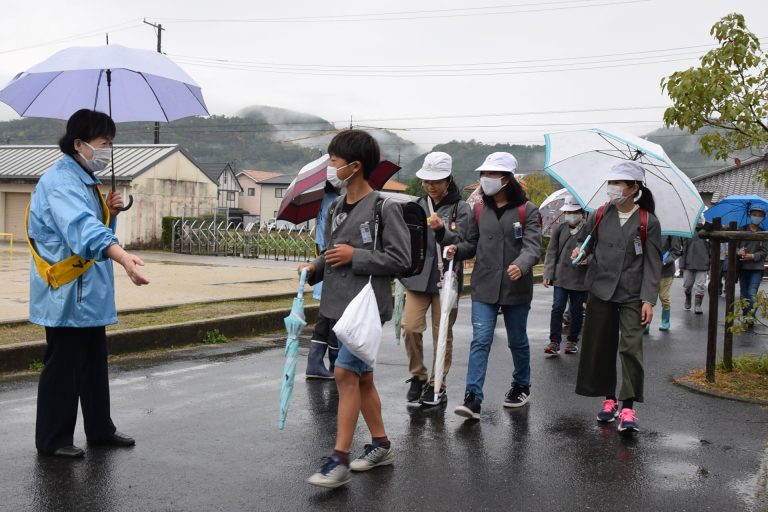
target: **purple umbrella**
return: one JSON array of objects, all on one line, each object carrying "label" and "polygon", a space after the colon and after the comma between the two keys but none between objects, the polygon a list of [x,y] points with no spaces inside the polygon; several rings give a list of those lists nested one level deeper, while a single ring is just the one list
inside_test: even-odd
[{"label": "purple umbrella", "polygon": [[[96,47],[73,47],[58,52],[44,61],[17,75],[0,91],[0,101],[7,104],[23,117],[41,117],[67,120],[76,111],[85,108],[108,113],[115,122],[143,121],[161,121],[168,122],[188,116],[209,115],[200,88],[191,77],[165,55],[149,50],[127,48],[119,45],[108,45]],[[112,173],[112,190],[115,190],[114,167]]]}]

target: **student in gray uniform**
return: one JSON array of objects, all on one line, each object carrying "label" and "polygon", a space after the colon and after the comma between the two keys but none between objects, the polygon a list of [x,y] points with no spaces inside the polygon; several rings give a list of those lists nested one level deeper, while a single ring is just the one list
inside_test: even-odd
[{"label": "student in gray uniform", "polygon": [[566,355],[578,353],[578,341],[583,322],[583,304],[586,299],[586,288],[584,282],[586,266],[573,266],[570,257],[573,249],[582,243],[585,237],[583,229],[586,215],[580,204],[571,196],[567,196],[561,210],[565,221],[558,226],[550,239],[545,259],[543,285],[547,287],[554,285],[553,302],[550,325],[550,342],[544,349],[545,353],[554,356],[559,355],[562,340],[563,318],[567,304],[570,304],[570,316],[571,320],[565,350]]},{"label": "student in gray uniform", "polygon": [[[651,322],[655,302],[658,297],[662,262],[660,224],[654,214],[655,206],[651,191],[644,185],[645,169],[635,161],[623,161],[614,165],[606,179],[609,204],[599,209],[586,223],[585,232],[593,234],[586,261],[588,268],[585,282],[589,292],[576,388],[576,393],[585,396],[606,397],[597,418],[600,422],[612,422],[618,415],[620,432],[633,432],[639,430],[633,402],[642,402],[644,398],[643,337],[644,326]],[[616,363],[617,351],[622,366],[622,382],[618,398],[623,401],[620,413],[616,393],[617,380]],[[575,260],[579,253],[578,247],[571,256]]]},{"label": "student in gray uniform", "polygon": [[[442,385],[436,401],[434,386],[434,365],[441,312],[439,291],[443,273],[449,264],[442,259],[442,247],[436,241],[434,232],[448,230],[457,235],[460,240],[465,238],[471,212],[468,204],[461,200],[461,194],[452,177],[452,158],[445,152],[434,152],[426,155],[423,166],[415,175],[421,179],[426,194],[418,200],[418,204],[429,214],[429,227],[424,269],[420,274],[401,280],[407,291],[402,325],[411,376],[409,389],[406,397],[409,404],[428,406],[440,405],[447,403],[446,378],[451,366],[453,333],[452,328],[455,322],[458,309],[453,309],[449,317],[445,360]],[[431,306],[431,328],[433,343],[432,370],[429,374],[423,360],[423,334],[426,328],[426,315]],[[458,276],[459,294],[463,287],[462,262],[458,261],[453,266]]]},{"label": "student in gray uniform", "polygon": [[460,241],[446,230],[441,240],[449,246],[449,256],[462,260],[477,256],[471,279],[473,339],[470,348],[464,403],[454,409],[456,414],[473,419],[479,419],[488,360],[499,309],[504,316],[508,344],[513,360],[512,384],[504,400],[504,407],[523,407],[530,400],[530,351],[527,333],[527,320],[533,293],[533,266],[539,261],[541,252],[541,227],[538,209],[528,201],[521,186],[513,174],[518,164],[514,156],[504,151],[490,154],[479,168],[483,201],[475,205],[466,241]]},{"label": "student in gray uniform", "polygon": [[[739,270],[740,297],[749,301],[748,307],[744,309],[744,314],[747,315],[753,312],[757,293],[763,276],[765,260],[768,253],[768,249],[762,241],[740,241],[737,246],[737,251]],[[750,222],[743,230],[755,232],[760,231],[760,225],[765,221],[766,209],[763,205],[752,205],[750,213]],[[747,325],[751,327],[754,320],[748,320]]]},{"label": "student in gray uniform", "polygon": [[[332,203],[324,230],[328,238],[327,250],[310,264],[299,264],[298,272],[307,267],[310,284],[324,280],[319,313],[327,318],[331,328],[342,315],[346,307],[371,279],[381,318],[371,320],[385,322],[392,317],[391,276],[408,271],[410,264],[410,237],[399,204],[386,200],[381,206],[381,226],[376,230],[376,206],[380,197],[368,184],[367,179],[379,163],[380,153],[378,143],[367,133],[360,130],[346,130],[337,134],[329,144],[330,166],[334,168],[346,193]],[[381,401],[372,377],[374,369],[356,357],[340,342],[334,372],[339,395],[336,444],[332,455],[326,459],[320,470],[308,479],[310,484],[332,488],[346,484],[350,479],[350,471],[364,471],[394,462],[394,455],[384,427],[381,411]],[[350,464],[349,453],[358,418],[361,411],[372,437],[371,443],[365,445],[364,453]]]},{"label": "student in gray uniform", "polygon": [[[679,237],[665,236],[662,239],[662,267],[659,296],[662,306],[662,320],[658,330],[667,332],[670,328],[671,312],[671,287],[674,280],[676,267],[675,263],[680,257],[682,253],[682,242]],[[650,329],[650,322],[646,327],[645,333],[647,334]]]},{"label": "student in gray uniform", "polygon": [[686,310],[690,310],[692,294],[695,296],[695,304],[694,308],[695,314],[703,314],[702,305],[707,286],[706,282],[710,264],[710,248],[709,241],[698,237],[698,231],[703,225],[702,221],[697,227],[697,233],[690,239],[686,238],[683,242],[682,247],[682,255],[680,259],[680,268],[684,273],[684,280],[683,284],[685,295],[685,302],[684,306]]}]

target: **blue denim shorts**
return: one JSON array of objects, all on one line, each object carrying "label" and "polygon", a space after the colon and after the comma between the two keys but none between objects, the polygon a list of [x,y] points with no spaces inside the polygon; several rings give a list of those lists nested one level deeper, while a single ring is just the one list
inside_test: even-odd
[{"label": "blue denim shorts", "polygon": [[[337,338],[337,342],[339,347],[337,358],[335,362],[335,366],[354,373],[361,377],[365,373],[369,373],[374,371],[373,367],[370,366],[352,354],[342,342],[341,340]],[[329,330],[331,332],[337,320],[329,319]]]}]

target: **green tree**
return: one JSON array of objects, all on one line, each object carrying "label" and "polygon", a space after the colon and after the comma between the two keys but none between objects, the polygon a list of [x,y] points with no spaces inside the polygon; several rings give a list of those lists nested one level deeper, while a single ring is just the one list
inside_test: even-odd
[{"label": "green tree", "polygon": [[[733,12],[714,24],[710,32],[720,45],[700,57],[701,66],[676,72],[661,81],[662,90],[666,90],[673,103],[664,113],[664,121],[667,126],[675,126],[695,132],[709,127],[699,141],[704,154],[723,160],[736,151],[745,150],[762,153],[768,150],[768,57],[761,49],[759,39],[748,30],[743,15]],[[768,183],[768,175],[763,176]]]},{"label": "green tree", "polygon": [[405,193],[408,194],[419,197],[425,194],[425,192],[422,186],[422,180],[417,177],[413,177],[408,183]]},{"label": "green tree", "polygon": [[552,179],[548,175],[539,172],[526,175],[522,180],[525,184],[526,194],[532,203],[538,206],[555,190]]}]

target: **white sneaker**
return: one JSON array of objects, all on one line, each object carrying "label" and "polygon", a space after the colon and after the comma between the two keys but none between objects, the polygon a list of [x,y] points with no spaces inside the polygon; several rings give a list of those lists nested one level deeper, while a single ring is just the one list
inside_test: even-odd
[{"label": "white sneaker", "polygon": [[391,465],[394,461],[394,454],[392,448],[386,448],[379,446],[375,446],[371,444],[366,444],[364,448],[364,453],[358,458],[351,462],[350,467],[351,471],[367,471],[378,466]]},{"label": "white sneaker", "polygon": [[306,480],[307,482],[316,486],[328,488],[335,488],[347,484],[351,479],[351,472],[349,467],[336,461],[334,458],[328,457],[319,471]]}]

